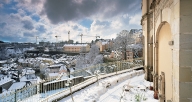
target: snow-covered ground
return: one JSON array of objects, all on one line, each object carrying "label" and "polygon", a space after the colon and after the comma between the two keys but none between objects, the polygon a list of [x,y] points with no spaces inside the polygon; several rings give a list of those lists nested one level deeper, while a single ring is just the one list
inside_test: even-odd
[{"label": "snow-covered ground", "polygon": [[[130,78],[125,78],[125,80],[119,78],[122,78],[122,76],[127,76],[125,75],[130,73],[125,73],[123,74],[122,74],[106,78],[105,79],[99,80],[99,86],[98,83],[95,83],[81,90],[74,93],[73,96],[75,102],[135,102],[136,98],[135,100],[135,97],[141,96],[137,99],[141,99],[141,101],[136,101],[139,102],[157,102],[159,101],[153,98],[153,91],[152,91],[146,88],[150,86],[150,82],[145,81],[144,78],[144,74]],[[69,97],[64,98],[58,102],[72,102],[71,96],[67,96]],[[129,92],[127,91],[123,91],[123,86],[124,86],[127,85],[132,86],[132,87]],[[102,86],[106,86],[106,85],[102,85],[107,82],[111,82],[111,85],[107,85],[107,88]],[[145,91],[142,89],[146,89]],[[116,81],[118,80],[119,82]]]},{"label": "snow-covered ground", "polygon": [[[81,89],[81,90],[76,92],[73,94],[75,102],[95,102],[93,101],[100,102],[118,102],[121,98],[121,102],[135,102],[135,98],[136,96],[143,100],[143,99],[147,99],[143,102],[157,102],[158,100],[153,99],[153,91],[147,90],[149,89],[146,88],[150,86],[150,82],[145,81],[144,78],[144,71],[142,70],[137,71],[133,70],[130,70],[122,74],[114,73],[103,75],[102,73],[98,76],[100,80],[99,81],[99,85],[96,81],[96,77],[91,78],[87,80],[83,83],[73,86],[72,88],[73,92],[75,90]],[[27,102],[32,102],[37,101],[41,102],[45,101],[50,102],[59,98],[60,98],[65,95],[68,95],[70,91],[69,90],[68,88],[61,88],[63,89],[51,90],[53,91],[48,91],[45,93],[39,93],[28,98],[23,98],[22,100],[18,100],[18,101]],[[60,102],[72,102],[71,98],[69,95],[68,97],[62,99]],[[124,85],[131,87],[130,91],[123,91],[123,86],[126,86]],[[93,82],[96,82],[92,85],[88,85]],[[81,88],[85,86],[87,86],[86,88],[82,89]],[[109,76],[106,79],[105,76]],[[104,78],[105,79],[100,79],[100,78]],[[142,90],[146,89],[146,91]],[[14,97],[10,97],[8,98],[12,98]],[[139,101],[137,102],[141,102],[143,101]],[[113,76],[110,75],[115,75]],[[4,100],[6,99],[1,99]]]}]

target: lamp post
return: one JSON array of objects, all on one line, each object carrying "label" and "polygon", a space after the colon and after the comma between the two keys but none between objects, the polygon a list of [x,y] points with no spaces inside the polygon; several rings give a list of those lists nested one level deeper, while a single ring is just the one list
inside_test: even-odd
[{"label": "lamp post", "polygon": [[100,71],[99,70],[95,70],[94,74],[95,74],[97,79],[97,83],[99,86],[99,84],[98,80],[100,79],[98,79]]},{"label": "lamp post", "polygon": [[66,84],[65,82],[65,86],[69,86],[71,95],[72,101],[74,102],[73,95],[72,94],[71,83],[72,83],[70,79],[68,77]]}]

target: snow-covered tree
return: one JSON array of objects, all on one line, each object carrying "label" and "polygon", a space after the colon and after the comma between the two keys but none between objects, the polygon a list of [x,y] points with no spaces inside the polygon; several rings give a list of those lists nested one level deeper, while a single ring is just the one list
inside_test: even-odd
[{"label": "snow-covered tree", "polygon": [[88,62],[89,63],[91,63],[89,64],[93,63],[93,62],[97,55],[99,55],[99,49],[97,45],[92,45],[90,50],[88,54],[87,53],[86,58]]},{"label": "snow-covered tree", "polygon": [[93,62],[93,64],[103,63],[103,55],[97,55]]},{"label": "snow-covered tree", "polygon": [[84,46],[82,46],[80,50],[80,53],[86,53],[86,47]]},{"label": "snow-covered tree", "polygon": [[132,44],[128,46],[127,49],[129,49],[133,51],[134,53],[134,57],[137,57],[135,58],[140,57],[137,55],[139,54],[137,53],[143,49],[143,45],[141,44]]},{"label": "snow-covered tree", "polygon": [[127,56],[126,57],[127,46],[134,43],[134,38],[133,40],[132,35],[133,34],[129,33],[130,32],[126,30],[122,30],[118,35],[117,33],[117,36],[115,40],[114,41],[114,45],[113,50],[123,51],[121,52],[125,55],[123,55],[125,60]]},{"label": "snow-covered tree", "polygon": [[82,54],[78,56],[76,60],[76,68],[79,69],[83,68],[85,64],[85,60],[84,55],[83,56]]},{"label": "snow-covered tree", "polygon": [[87,53],[81,53],[78,57],[76,61],[76,68],[78,69],[86,67],[91,65],[94,64],[102,63],[103,61],[103,56],[101,55],[99,55],[99,47],[98,49],[97,45],[92,45],[91,49],[90,49],[89,53],[85,54]]}]

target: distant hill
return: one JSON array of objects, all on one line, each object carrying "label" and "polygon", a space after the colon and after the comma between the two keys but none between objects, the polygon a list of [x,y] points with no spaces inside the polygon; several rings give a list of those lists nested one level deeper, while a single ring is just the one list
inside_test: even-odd
[{"label": "distant hill", "polygon": [[5,43],[2,41],[0,41],[0,43]]}]

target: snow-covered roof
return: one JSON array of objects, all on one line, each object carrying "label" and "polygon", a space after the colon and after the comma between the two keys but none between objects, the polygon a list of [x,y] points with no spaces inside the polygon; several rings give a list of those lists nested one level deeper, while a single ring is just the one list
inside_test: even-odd
[{"label": "snow-covered roof", "polygon": [[12,86],[7,90],[11,90],[9,91],[14,90],[15,90],[23,88],[26,84],[26,82],[16,82],[12,84]]},{"label": "snow-covered roof", "polygon": [[10,69],[12,67],[5,67],[0,70],[5,71],[6,71]]},{"label": "snow-covered roof", "polygon": [[66,44],[62,47],[70,46],[72,47],[75,46],[80,46],[78,47],[88,46],[88,44]]},{"label": "snow-covered roof", "polygon": [[50,65],[49,68],[58,67],[60,67],[64,65],[62,64],[53,64],[55,65]]},{"label": "snow-covered roof", "polygon": [[102,45],[104,45],[108,43],[109,42],[102,42]]},{"label": "snow-covered roof", "polygon": [[13,80],[14,79],[10,79],[12,78],[10,77],[5,76],[5,77],[0,78],[0,85],[2,85]]},{"label": "snow-covered roof", "polygon": [[45,85],[57,82],[63,81],[68,79],[79,78],[77,77],[81,77],[83,76],[79,76],[75,77],[71,75],[70,74],[70,78],[67,77],[69,76],[63,76],[62,75],[61,80],[56,80],[49,82],[43,84]]},{"label": "snow-covered roof", "polygon": [[53,61],[53,59],[49,58],[38,57],[35,59],[40,60],[48,60]]},{"label": "snow-covered roof", "polygon": [[0,63],[6,63],[8,61],[4,60],[1,60]]},{"label": "snow-covered roof", "polygon": [[51,77],[55,77],[59,75],[59,73],[49,73],[50,78]]},{"label": "snow-covered roof", "polygon": [[23,71],[23,73],[28,74],[35,74],[35,71],[31,68],[25,68],[21,71]]},{"label": "snow-covered roof", "polygon": [[27,77],[26,76],[22,76],[20,79],[21,83],[23,81],[37,81],[38,79],[38,77],[34,75],[30,76],[27,80]]}]

